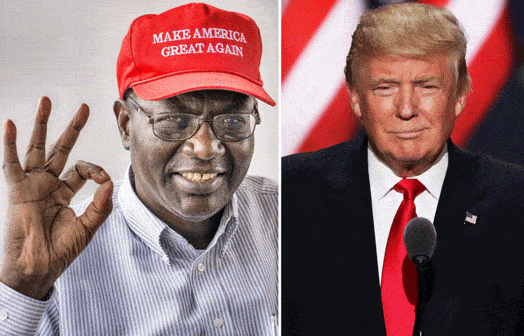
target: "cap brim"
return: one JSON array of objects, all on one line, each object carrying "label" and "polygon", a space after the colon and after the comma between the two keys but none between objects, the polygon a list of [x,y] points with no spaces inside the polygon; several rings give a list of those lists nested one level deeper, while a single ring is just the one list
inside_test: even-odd
[{"label": "cap brim", "polygon": [[199,73],[192,72],[172,75],[133,84],[131,86],[136,94],[142,99],[149,101],[163,99],[176,95],[196,90],[217,89],[227,90],[239,92],[253,96],[272,106],[276,105],[275,101],[271,98],[261,86],[251,81],[239,76],[230,73],[208,72],[201,72]]}]

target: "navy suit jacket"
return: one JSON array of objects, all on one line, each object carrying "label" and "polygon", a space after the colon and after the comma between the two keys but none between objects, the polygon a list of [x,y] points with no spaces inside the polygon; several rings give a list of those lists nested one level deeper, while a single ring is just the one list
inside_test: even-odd
[{"label": "navy suit jacket", "polygon": [[[283,335],[386,335],[381,301],[367,161],[367,141],[361,142],[347,142],[315,152],[294,155],[283,158],[282,169],[282,309]],[[448,141],[449,163],[434,221],[437,233],[437,245],[429,266],[429,299],[421,323],[423,335],[522,335],[524,314],[523,297],[524,281],[524,172],[521,167],[497,162],[486,157],[465,153]],[[478,217],[475,225],[465,221],[468,212]]]}]

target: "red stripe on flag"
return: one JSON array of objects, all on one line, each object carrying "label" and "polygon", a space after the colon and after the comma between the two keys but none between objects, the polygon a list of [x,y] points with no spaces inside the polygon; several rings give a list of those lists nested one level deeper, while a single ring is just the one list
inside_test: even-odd
[{"label": "red stripe on flag", "polygon": [[347,140],[353,137],[358,128],[359,121],[351,110],[348,94],[345,85],[341,85],[335,96],[311,129],[306,138],[297,151],[297,153],[317,150],[331,146]]},{"label": "red stripe on flag", "polygon": [[282,17],[281,30],[281,39],[282,43],[281,56],[282,82],[284,82],[289,72],[299,57],[326,17],[333,7],[338,2],[335,0],[309,1],[305,2],[301,0],[289,0]]},{"label": "red stripe on flag", "polygon": [[474,132],[482,122],[492,106],[495,102],[499,93],[511,74],[514,61],[514,46],[510,29],[510,18],[508,9],[506,7],[490,34],[483,44],[470,64],[468,70],[472,80],[472,91],[468,98],[465,109],[462,114],[457,120],[452,135],[452,140],[459,146],[464,146]]}]

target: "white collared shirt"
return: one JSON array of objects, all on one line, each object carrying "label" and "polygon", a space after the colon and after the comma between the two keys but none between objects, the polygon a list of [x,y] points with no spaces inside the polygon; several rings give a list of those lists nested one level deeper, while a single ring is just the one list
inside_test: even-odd
[{"label": "white collared shirt", "polygon": [[[368,168],[370,183],[373,217],[376,243],[379,279],[381,279],[384,258],[389,232],[395,215],[403,199],[402,193],[397,192],[393,188],[402,178],[396,175],[384,162],[379,159],[368,145]],[[427,188],[415,199],[415,203],[417,216],[427,218],[433,223],[441,191],[448,165],[448,153],[446,144],[442,152],[432,167],[421,175],[415,177]]]}]

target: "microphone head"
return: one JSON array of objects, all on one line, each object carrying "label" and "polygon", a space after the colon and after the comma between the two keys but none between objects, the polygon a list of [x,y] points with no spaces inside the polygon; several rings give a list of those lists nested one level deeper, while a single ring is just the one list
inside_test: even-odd
[{"label": "microphone head", "polygon": [[436,246],[437,237],[435,227],[428,219],[421,217],[416,217],[408,222],[405,228],[403,236],[407,253],[410,259],[417,264],[427,262],[432,256]]}]

